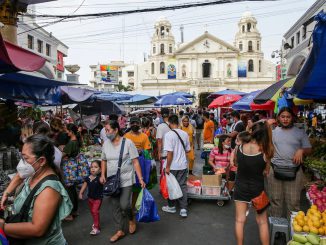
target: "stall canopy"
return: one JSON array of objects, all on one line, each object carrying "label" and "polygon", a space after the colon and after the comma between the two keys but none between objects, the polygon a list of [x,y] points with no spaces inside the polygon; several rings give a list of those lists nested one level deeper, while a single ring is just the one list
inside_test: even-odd
[{"label": "stall canopy", "polygon": [[150,96],[137,94],[131,97],[131,98],[127,100],[117,101],[118,104],[138,105],[147,104],[151,104],[157,101],[157,98],[154,96]]},{"label": "stall canopy", "polygon": [[175,95],[167,95],[165,96],[164,96],[154,103],[155,106],[165,106],[182,105],[191,105],[192,103],[193,102],[183,96]]},{"label": "stall canopy", "polygon": [[0,33],[0,73],[7,73],[21,71],[27,71],[29,72],[36,71],[43,67],[46,61],[46,59],[27,50],[8,42],[3,40],[3,39]]},{"label": "stall canopy", "polygon": [[180,92],[175,92],[159,96],[158,97],[158,98],[162,98],[163,96],[172,95],[178,96],[182,96],[186,98],[193,98],[194,96],[189,93],[185,92],[184,92],[178,91]]},{"label": "stall canopy", "polygon": [[247,93],[243,92],[230,89],[225,89],[227,90],[218,91],[213,93],[208,96],[208,98],[216,98],[223,95],[244,95]]},{"label": "stall canopy", "polygon": [[315,18],[317,23],[312,34],[313,46],[311,50],[310,54],[303,67],[299,73],[295,82],[290,92],[294,94],[301,99],[312,99],[317,101],[326,102],[326,13],[322,11]]},{"label": "stall canopy", "polygon": [[253,100],[260,91],[261,93],[261,90],[257,90],[257,91],[252,92],[244,96],[239,100],[232,105],[232,109],[237,110],[248,110],[252,109],[250,107],[251,103],[253,103]]},{"label": "stall canopy", "polygon": [[98,114],[100,113],[104,115],[119,114],[125,114],[124,110],[118,104],[113,101],[105,101],[98,100],[94,101],[88,101],[79,103],[74,109],[73,107],[73,111],[77,112],[83,115],[91,115]]},{"label": "stall canopy", "polygon": [[9,73],[0,75],[0,97],[6,99],[28,103],[40,105],[52,105],[59,104],[61,95],[59,86],[65,86],[70,85],[73,83],[64,82],[60,81],[37,76],[33,73],[21,72],[16,73]]},{"label": "stall canopy", "polygon": [[227,94],[229,95],[224,95],[220,96],[212,101],[212,103],[207,107],[210,108],[227,107],[229,107],[234,103],[242,98],[240,95]]}]

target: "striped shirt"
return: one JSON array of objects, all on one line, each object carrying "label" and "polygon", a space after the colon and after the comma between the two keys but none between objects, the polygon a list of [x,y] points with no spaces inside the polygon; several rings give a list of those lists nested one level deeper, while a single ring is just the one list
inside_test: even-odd
[{"label": "striped shirt", "polygon": [[215,166],[215,168],[227,168],[230,164],[230,159],[231,153],[228,151],[223,151],[223,154],[220,154],[218,148],[219,147],[214,147],[212,151],[210,153],[210,158],[212,158]]}]

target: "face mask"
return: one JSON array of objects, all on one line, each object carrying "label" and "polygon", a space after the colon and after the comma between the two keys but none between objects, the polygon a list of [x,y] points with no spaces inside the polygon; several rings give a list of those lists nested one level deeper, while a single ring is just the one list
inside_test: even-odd
[{"label": "face mask", "polygon": [[234,118],[230,119],[230,123],[234,123],[234,119],[232,119]]},{"label": "face mask", "polygon": [[36,161],[31,164],[28,163],[23,159],[20,160],[16,168],[19,175],[22,179],[29,178],[27,177],[32,177],[36,172],[33,166],[40,158],[36,160]]},{"label": "face mask", "polygon": [[230,149],[231,146],[229,145],[224,145],[225,150],[226,149]]},{"label": "face mask", "polygon": [[110,134],[108,134],[106,135],[109,140],[113,141],[116,136],[116,134],[114,133]]},{"label": "face mask", "polygon": [[132,127],[131,125],[131,130],[136,133],[137,132],[138,132],[140,128],[141,127],[137,125],[133,125]]}]

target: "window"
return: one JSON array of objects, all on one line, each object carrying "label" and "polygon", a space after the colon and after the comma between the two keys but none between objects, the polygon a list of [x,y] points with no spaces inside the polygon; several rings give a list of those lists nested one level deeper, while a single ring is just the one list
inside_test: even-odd
[{"label": "window", "polygon": [[262,64],[261,60],[259,60],[259,72],[261,72],[261,64]]},{"label": "window", "polygon": [[296,33],[297,45],[300,43],[300,31]]},{"label": "window", "polygon": [[30,49],[34,49],[34,37],[30,35],[28,35],[28,48]]},{"label": "window", "polygon": [[98,77],[97,76],[97,72],[96,71],[92,72],[94,73],[94,78]]},{"label": "window", "polygon": [[120,69],[118,72],[118,76],[121,77],[122,77],[122,71]]},{"label": "window", "polygon": [[128,77],[133,77],[134,75],[134,71],[128,71],[127,74],[128,72]]},{"label": "window", "polygon": [[242,51],[243,49],[243,45],[241,40],[239,43],[239,50]]},{"label": "window", "polygon": [[161,26],[160,30],[161,36],[162,37],[164,37],[165,29],[164,31],[164,26]]},{"label": "window", "polygon": [[248,52],[252,52],[253,51],[252,42],[253,41],[249,41],[248,44]]},{"label": "window", "polygon": [[242,33],[246,32],[245,31],[245,26],[243,24],[242,29]]},{"label": "window", "polygon": [[155,64],[153,62],[151,65],[151,74],[154,74],[155,72]]},{"label": "window", "polygon": [[160,74],[165,74],[165,64],[166,63],[162,62],[160,64]]},{"label": "window", "polygon": [[208,62],[208,61],[204,61],[206,62],[202,64],[202,72],[203,78],[208,78],[210,77],[211,69],[211,63]]},{"label": "window", "polygon": [[170,44],[169,47],[169,53],[171,54],[173,52],[172,48],[172,44]]},{"label": "window", "polygon": [[260,49],[260,43],[261,42],[257,41],[257,51],[261,50]]},{"label": "window", "polygon": [[46,44],[46,54],[47,56],[51,56],[51,46],[48,44]]},{"label": "window", "polygon": [[304,25],[302,31],[302,39],[305,39],[306,37],[306,25]]},{"label": "window", "polygon": [[164,49],[164,44],[161,44],[160,47],[160,54],[165,54]]},{"label": "window", "polygon": [[153,49],[153,54],[157,53],[156,52],[156,46],[154,44]]},{"label": "window", "polygon": [[250,59],[248,62],[248,72],[253,72],[254,70],[254,65],[253,60]]},{"label": "window", "polygon": [[250,32],[251,28],[251,23],[247,23],[247,32]]},{"label": "window", "polygon": [[294,37],[292,37],[291,40],[291,46],[294,47]]},{"label": "window", "polygon": [[39,53],[43,53],[43,41],[39,40],[37,40],[37,49]]}]

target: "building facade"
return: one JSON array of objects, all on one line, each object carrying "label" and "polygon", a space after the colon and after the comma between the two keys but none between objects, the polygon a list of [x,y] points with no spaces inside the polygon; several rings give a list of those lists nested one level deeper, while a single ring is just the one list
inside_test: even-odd
[{"label": "building facade", "polygon": [[238,31],[235,36],[235,40],[232,45],[207,32],[188,43],[175,44],[171,23],[164,17],[159,18],[154,27],[154,33],[151,42],[151,48],[148,60],[142,64],[135,65],[134,76],[134,89],[141,91],[146,91],[159,90],[161,94],[178,91],[183,91],[188,92],[194,95],[198,98],[201,96],[206,97],[208,92],[213,92],[222,90],[226,88],[240,90],[246,92],[262,89],[275,82],[275,65],[264,59],[264,55],[261,49],[262,38],[257,28],[257,19],[249,12],[245,12],[238,23]]},{"label": "building facade", "polygon": [[65,70],[64,65],[64,59],[68,54],[68,46],[66,45],[44,29],[35,22],[35,19],[27,16],[20,16],[18,22],[17,39],[18,45],[35,53],[40,56],[44,57],[47,61],[43,68],[39,72],[49,78],[61,80],[64,79],[64,74]]},{"label": "building facade", "polygon": [[326,0],[317,0],[303,15],[300,19],[296,21],[294,25],[283,35],[282,48],[282,52],[283,56],[286,61],[287,77],[293,77],[297,75],[302,67],[310,52],[312,44],[311,36],[315,25],[314,16],[323,10],[326,11]]}]

